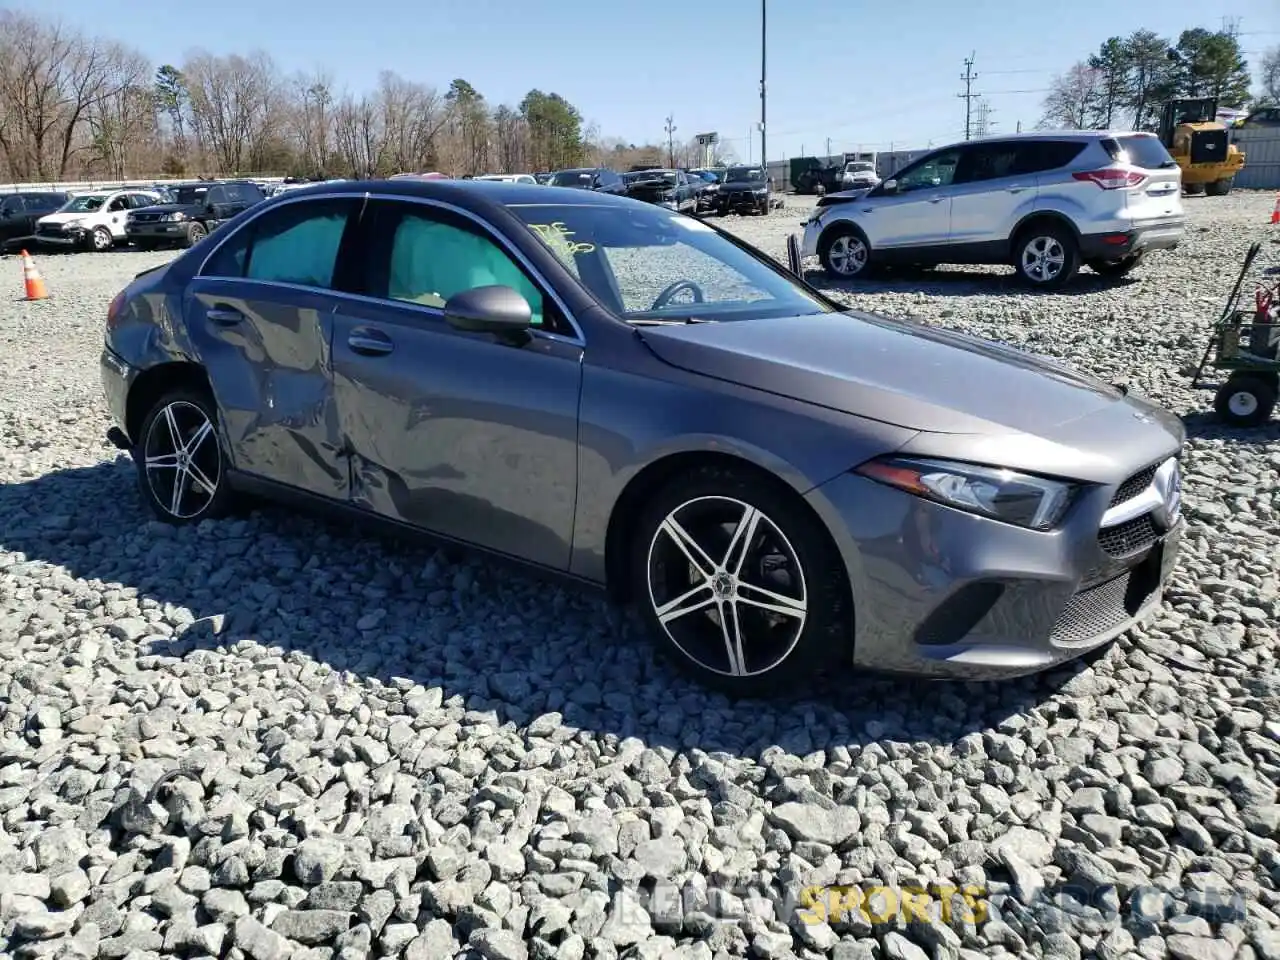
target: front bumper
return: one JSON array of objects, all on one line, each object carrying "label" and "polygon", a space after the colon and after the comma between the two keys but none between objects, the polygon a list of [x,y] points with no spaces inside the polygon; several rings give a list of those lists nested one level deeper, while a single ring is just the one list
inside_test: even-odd
[{"label": "front bumper", "polygon": [[1104,534],[1098,527],[1110,494],[1103,488],[1089,489],[1072,507],[1062,528],[1046,533],[1019,528],[927,501],[851,473],[819,486],[807,496],[836,536],[849,574],[854,600],[854,663],[865,668],[935,678],[996,679],[1036,673],[1077,658],[1109,642],[1151,614],[1159,606],[1165,584],[1177,558],[1184,522],[1149,537],[1118,540],[1115,527]]},{"label": "front bumper", "polygon": [[1084,259],[1117,259],[1131,255],[1159,250],[1176,248],[1185,236],[1185,216],[1178,216],[1145,223],[1123,232],[1112,232],[1082,235],[1080,239],[1081,255]]},{"label": "front bumper", "polygon": [[767,194],[741,193],[736,193],[729,195],[720,194],[715,201],[715,209],[721,213],[732,213],[747,210],[755,210],[764,207],[767,201]]},{"label": "front bumper", "polygon": [[126,235],[129,241],[134,242],[140,241],[169,242],[177,241],[184,238],[190,221],[172,221],[140,224],[131,223],[126,226]]},{"label": "front bumper", "polygon": [[812,257],[817,256],[818,239],[822,229],[811,219],[803,222],[803,230],[799,238],[801,257]]},{"label": "front bumper", "polygon": [[82,227],[71,230],[54,233],[36,231],[35,240],[38,246],[44,246],[56,249],[67,249],[86,248],[91,246],[90,232]]}]

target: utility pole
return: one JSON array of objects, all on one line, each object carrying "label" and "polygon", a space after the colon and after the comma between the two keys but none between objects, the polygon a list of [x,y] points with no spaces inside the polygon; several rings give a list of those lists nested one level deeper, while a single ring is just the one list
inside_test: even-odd
[{"label": "utility pole", "polygon": [[971,138],[972,120],[972,101],[977,95],[972,92],[972,84],[978,77],[972,70],[976,56],[976,51],[964,61],[966,70],[960,79],[965,83],[965,92],[956,96],[965,100],[966,105],[965,136],[966,141]]},{"label": "utility pole", "polygon": [[668,136],[669,154],[669,167],[675,168],[674,143],[674,133],[676,129],[672,114],[666,118],[666,123],[665,130]]},{"label": "utility pole", "polygon": [[831,156],[831,139],[828,137],[826,140],[826,152],[825,156],[829,159]]},{"label": "utility pole", "polygon": [[761,151],[762,168],[767,182],[768,176],[766,138],[766,106],[767,102],[766,89],[766,47],[767,27],[766,14],[767,0],[761,0],[761,71],[760,90],[761,112],[760,117]]},{"label": "utility pole", "polygon": [[1019,119],[1017,122],[1016,132],[1020,134],[1022,131],[1022,123]]},{"label": "utility pole", "polygon": [[975,108],[974,135],[980,139],[990,135],[994,125],[989,116],[994,112],[985,98],[979,97]]}]

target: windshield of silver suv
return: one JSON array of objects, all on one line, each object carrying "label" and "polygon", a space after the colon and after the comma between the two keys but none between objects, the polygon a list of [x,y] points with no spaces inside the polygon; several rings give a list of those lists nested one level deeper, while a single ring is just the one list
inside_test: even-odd
[{"label": "windshield of silver suv", "polygon": [[837,312],[816,299],[783,272],[771,268],[699,220],[656,207],[633,209],[607,205],[537,205],[511,205],[510,208],[599,300],[628,322],[637,323],[764,319]]}]

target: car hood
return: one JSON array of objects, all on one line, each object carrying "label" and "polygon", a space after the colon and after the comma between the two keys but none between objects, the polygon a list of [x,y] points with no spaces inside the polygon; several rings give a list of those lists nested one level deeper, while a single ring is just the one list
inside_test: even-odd
[{"label": "car hood", "polygon": [[94,217],[99,215],[101,211],[86,211],[84,212],[69,212],[53,213],[42,216],[38,218],[37,223],[56,224],[62,224],[77,220],[81,220]]},{"label": "car hood", "polygon": [[137,213],[170,213],[179,212],[188,213],[201,208],[201,204],[191,204],[169,203],[167,204],[157,204],[137,209],[130,212]]},{"label": "car hood", "polygon": [[[1141,403],[1099,380],[1015,348],[934,327],[853,313],[638,328],[644,341],[662,361],[685,370],[908,429],[946,434],[995,435],[1028,434],[1052,440],[1078,434],[1071,424],[1118,405]],[[1124,416],[1138,423],[1131,411]]]}]

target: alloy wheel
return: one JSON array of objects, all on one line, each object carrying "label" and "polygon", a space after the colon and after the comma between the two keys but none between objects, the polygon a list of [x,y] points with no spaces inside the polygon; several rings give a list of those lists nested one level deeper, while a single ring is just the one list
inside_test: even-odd
[{"label": "alloy wheel", "polygon": [[1244,389],[1231,394],[1228,400],[1228,407],[1232,415],[1243,418],[1252,417],[1258,409],[1259,405],[1258,397],[1251,392]]},{"label": "alloy wheel", "polygon": [[112,244],[112,239],[111,234],[101,227],[93,231],[91,239],[94,250],[98,252],[105,252]]},{"label": "alloy wheel", "polygon": [[808,612],[808,588],[798,554],[780,527],[758,508],[732,497],[708,496],[688,500],[667,514],[649,543],[647,576],[649,598],[658,622],[674,646],[697,665],[713,673],[740,678],[759,676],[781,665],[794,650],[804,630]]},{"label": "alloy wheel", "polygon": [[852,276],[860,272],[866,265],[868,257],[868,251],[865,243],[856,236],[846,235],[837,238],[831,243],[828,254],[828,261],[833,270],[841,275]]},{"label": "alloy wheel", "polygon": [[221,478],[221,456],[212,421],[198,405],[187,401],[176,400],[167,404],[151,421],[143,444],[144,470],[147,484],[157,504],[175,519],[184,520],[196,517],[209,508],[217,493]]},{"label": "alloy wheel", "polygon": [[1066,262],[1066,252],[1059,240],[1051,236],[1039,236],[1028,241],[1023,247],[1021,261],[1023,273],[1029,278],[1037,282],[1048,282],[1054,280],[1062,271]]}]

